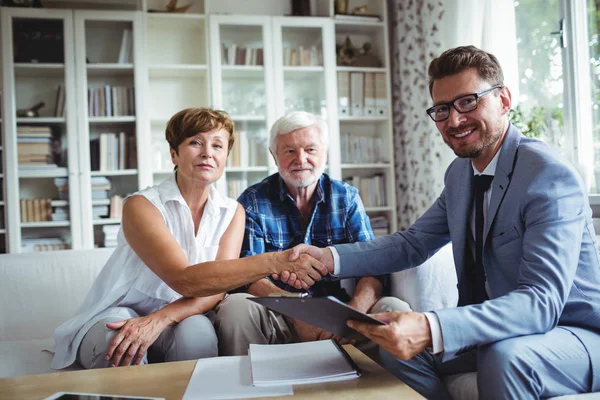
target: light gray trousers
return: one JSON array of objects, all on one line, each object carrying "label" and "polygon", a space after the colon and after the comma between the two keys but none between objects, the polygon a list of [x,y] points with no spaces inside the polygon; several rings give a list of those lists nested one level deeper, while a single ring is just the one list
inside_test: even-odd
[{"label": "light gray trousers", "polygon": [[[164,330],[150,347],[140,364],[147,364],[150,357],[150,362],[163,362],[178,361],[214,357],[218,356],[218,340],[213,326],[214,310],[204,315],[193,315],[176,324],[171,326]],[[121,321],[120,318],[109,317],[99,321],[91,327],[83,339],[77,352],[77,360],[85,369],[103,368],[110,367],[112,361],[104,358],[109,345],[118,332],[117,330],[112,330],[106,327],[106,323]]]},{"label": "light gray trousers", "polygon": [[[292,326],[287,321],[285,317],[247,299],[255,296],[245,293],[231,294],[219,304],[216,309],[217,313],[215,329],[219,338],[219,355],[227,356],[247,355],[250,344],[281,344],[297,342],[297,336]],[[394,297],[383,297],[370,308],[369,313],[375,313],[395,311],[411,311],[410,307],[406,302]]]}]

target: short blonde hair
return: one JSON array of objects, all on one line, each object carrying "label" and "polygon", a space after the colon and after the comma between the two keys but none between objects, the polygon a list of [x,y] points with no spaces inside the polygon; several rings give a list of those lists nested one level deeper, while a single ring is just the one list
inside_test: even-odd
[{"label": "short blonde hair", "polygon": [[206,108],[188,108],[178,112],[172,116],[167,125],[165,132],[166,139],[172,149],[177,153],[179,145],[186,139],[203,132],[209,132],[216,129],[225,129],[229,134],[228,151],[230,151],[234,143],[234,123],[227,113],[223,111]]}]

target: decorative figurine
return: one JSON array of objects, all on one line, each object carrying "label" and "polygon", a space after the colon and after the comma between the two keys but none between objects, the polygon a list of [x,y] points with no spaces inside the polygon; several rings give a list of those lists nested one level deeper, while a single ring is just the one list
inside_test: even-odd
[{"label": "decorative figurine", "polygon": [[22,118],[35,118],[39,117],[39,109],[40,109],[46,105],[43,101],[38,103],[27,109],[25,109],[17,110],[17,117]]},{"label": "decorative figurine", "polygon": [[184,13],[194,4],[192,3],[191,3],[187,5],[179,7],[177,7],[177,1],[179,0],[169,0],[164,10],[151,9],[147,11],[149,12],[166,13]]}]

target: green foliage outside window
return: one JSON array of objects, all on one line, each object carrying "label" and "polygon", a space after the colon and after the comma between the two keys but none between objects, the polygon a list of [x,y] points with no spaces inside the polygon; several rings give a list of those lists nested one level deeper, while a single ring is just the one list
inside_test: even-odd
[{"label": "green foliage outside window", "polygon": [[517,107],[510,110],[508,115],[509,119],[525,136],[540,139],[546,139],[550,133],[549,131],[556,126],[562,129],[563,123],[563,113],[561,108],[554,108],[550,113],[543,107],[534,106],[527,110],[519,104]]}]

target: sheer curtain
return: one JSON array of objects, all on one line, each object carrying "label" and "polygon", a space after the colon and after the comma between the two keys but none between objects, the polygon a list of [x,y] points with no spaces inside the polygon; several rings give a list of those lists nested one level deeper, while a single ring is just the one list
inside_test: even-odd
[{"label": "sheer curtain", "polygon": [[394,143],[396,154],[396,162],[398,225],[400,230],[408,228],[433,202],[442,190],[445,170],[455,156],[443,142],[434,124],[424,112],[432,104],[428,89],[427,70],[430,61],[448,48],[472,44],[496,55],[504,68],[505,82],[512,90],[514,100],[517,96],[518,86],[516,40],[513,0],[388,0],[391,20],[392,92],[394,119]]}]

